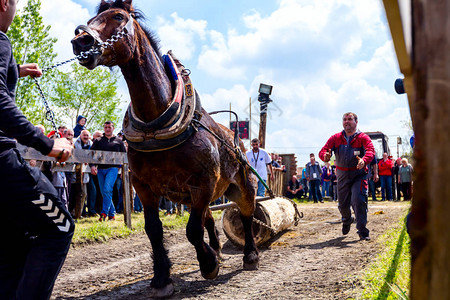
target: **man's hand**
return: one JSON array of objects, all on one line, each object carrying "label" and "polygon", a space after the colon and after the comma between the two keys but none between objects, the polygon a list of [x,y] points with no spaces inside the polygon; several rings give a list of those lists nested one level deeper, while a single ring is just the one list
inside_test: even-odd
[{"label": "man's hand", "polygon": [[27,64],[19,65],[19,77],[31,76],[32,77],[39,77],[43,75],[42,71],[36,63],[30,63],[32,64]]},{"label": "man's hand", "polygon": [[378,182],[379,178],[378,174],[375,174],[373,180],[374,178],[374,182]]},{"label": "man's hand", "polygon": [[67,160],[71,155],[72,153],[73,147],[66,138],[59,138],[54,140],[54,144],[52,149],[48,156],[56,158],[57,162],[63,162]]},{"label": "man's hand", "polygon": [[356,156],[356,157],[358,161],[357,168],[358,170],[361,169],[365,167],[365,163],[363,159],[358,156]]},{"label": "man's hand", "polygon": [[324,160],[322,161],[326,162],[329,162],[331,157],[331,153],[332,152],[328,151],[324,154]]},{"label": "man's hand", "polygon": [[97,175],[98,171],[96,166],[91,166],[91,174],[93,175]]},{"label": "man's hand", "polygon": [[271,181],[274,181],[275,179],[274,172],[272,171],[270,175]]}]

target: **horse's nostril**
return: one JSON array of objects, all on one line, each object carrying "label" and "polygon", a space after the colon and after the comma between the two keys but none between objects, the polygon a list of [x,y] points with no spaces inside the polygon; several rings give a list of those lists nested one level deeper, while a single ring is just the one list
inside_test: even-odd
[{"label": "horse's nostril", "polygon": [[94,38],[92,36],[88,35],[83,35],[80,39],[80,45],[84,47],[89,47],[93,45],[94,43]]},{"label": "horse's nostril", "polygon": [[73,43],[83,49],[87,49],[92,47],[94,45],[95,41],[93,37],[87,34],[84,34],[73,40]]}]

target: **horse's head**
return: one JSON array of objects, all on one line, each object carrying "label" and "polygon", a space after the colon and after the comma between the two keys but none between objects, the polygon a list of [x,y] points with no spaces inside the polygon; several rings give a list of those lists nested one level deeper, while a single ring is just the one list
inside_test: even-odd
[{"label": "horse's head", "polygon": [[85,55],[79,59],[80,64],[92,70],[99,65],[111,66],[122,65],[132,58],[136,47],[136,40],[134,36],[135,25],[140,26],[134,19],[134,10],[132,4],[132,0],[116,0],[114,1],[102,0],[99,6],[97,15],[89,21],[87,26],[79,25],[75,31],[76,37],[72,40],[73,50],[75,55],[81,55],[79,53],[91,51],[89,55]]}]

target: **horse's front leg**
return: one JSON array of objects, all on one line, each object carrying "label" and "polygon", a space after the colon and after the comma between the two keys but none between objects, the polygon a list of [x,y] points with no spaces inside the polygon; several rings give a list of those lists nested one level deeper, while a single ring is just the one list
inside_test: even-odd
[{"label": "horse's front leg", "polygon": [[192,207],[191,212],[188,223],[186,229],[186,233],[187,237],[191,244],[195,247],[197,254],[197,258],[199,262],[202,276],[206,279],[212,279],[216,278],[219,271],[219,266],[215,251],[207,244],[204,242],[203,238],[204,234],[203,219],[208,204],[207,203],[201,207],[198,205]]},{"label": "horse's front leg", "polygon": [[144,204],[145,230],[150,240],[153,251],[153,264],[154,276],[151,282],[152,292],[152,297],[161,298],[169,296],[173,294],[174,290],[171,278],[170,277],[170,271],[171,263],[169,259],[163,243],[163,230],[162,223],[159,217],[159,211],[158,207],[159,199],[155,199],[156,205],[154,204],[148,205]]}]

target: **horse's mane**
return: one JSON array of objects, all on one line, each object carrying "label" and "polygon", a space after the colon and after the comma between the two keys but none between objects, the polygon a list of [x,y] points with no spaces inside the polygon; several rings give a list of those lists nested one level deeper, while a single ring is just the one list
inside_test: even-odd
[{"label": "horse's mane", "polygon": [[141,28],[146,36],[149,40],[152,47],[160,58],[161,56],[159,38],[150,30],[141,24],[140,20],[144,20],[146,19],[144,15],[140,10],[136,9],[131,5],[131,0],[130,2],[121,0],[112,0],[108,1],[102,1],[99,5],[97,9],[97,15],[109,9],[113,8],[117,8],[125,10],[133,16],[135,20],[137,20]]}]

